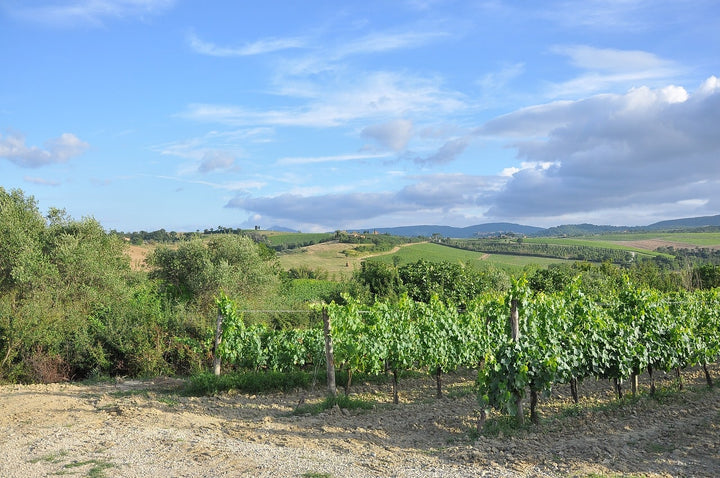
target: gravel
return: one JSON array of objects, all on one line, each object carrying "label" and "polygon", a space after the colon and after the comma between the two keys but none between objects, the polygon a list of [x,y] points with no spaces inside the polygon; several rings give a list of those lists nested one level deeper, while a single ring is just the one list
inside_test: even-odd
[{"label": "gravel", "polygon": [[701,373],[696,370],[685,374],[685,392],[616,403],[609,382],[592,380],[580,385],[582,407],[571,406],[564,386],[558,387],[550,398],[540,402],[541,424],[521,430],[509,428],[495,436],[478,435],[475,430],[475,398],[471,392],[473,374],[448,376],[446,398],[434,399],[434,382],[431,377],[401,381],[401,405],[391,405],[389,385],[359,384],[352,388],[357,397],[377,402],[373,411],[331,409],[318,415],[292,415],[297,403],[321,400],[323,391],[259,395],[225,393],[209,397],[188,397],[180,394],[181,380],[165,379],[84,385],[58,384],[0,387],[0,477],[28,477],[67,475],[95,477],[278,477],[557,477],[603,475],[720,477],[720,389],[707,390]]}]

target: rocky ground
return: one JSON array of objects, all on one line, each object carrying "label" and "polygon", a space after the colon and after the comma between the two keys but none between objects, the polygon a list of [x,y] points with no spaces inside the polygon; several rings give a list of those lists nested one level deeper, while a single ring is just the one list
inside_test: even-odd
[{"label": "rocky ground", "polygon": [[[685,389],[682,393],[660,393],[660,398],[647,398],[647,383],[640,383],[644,396],[638,400],[615,401],[608,381],[581,383],[581,406],[574,406],[569,399],[569,387],[559,386],[551,397],[541,401],[541,424],[518,429],[491,418],[486,434],[476,433],[476,405],[471,374],[448,376],[445,399],[434,399],[434,382],[431,376],[402,380],[400,405],[391,404],[389,384],[359,384],[352,389],[356,397],[375,402],[375,409],[363,411],[330,410],[317,415],[292,415],[299,402],[312,403],[321,399],[324,391],[256,395],[225,393],[209,397],[191,397],[181,394],[182,381],[169,379],[93,384],[59,384],[0,387],[0,477],[27,477],[66,475],[94,477],[213,477],[232,476],[345,477],[510,477],[667,476],[720,477],[720,386],[708,391],[702,373],[696,370],[684,373]],[[714,366],[711,370],[720,382],[720,368]],[[663,386],[670,387],[672,377],[665,378]]]}]

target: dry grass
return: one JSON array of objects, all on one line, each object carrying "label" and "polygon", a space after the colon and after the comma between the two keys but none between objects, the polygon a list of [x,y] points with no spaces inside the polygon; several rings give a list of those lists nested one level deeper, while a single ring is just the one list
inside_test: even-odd
[{"label": "dry grass", "polygon": [[149,270],[145,262],[146,257],[150,254],[155,247],[154,245],[144,245],[140,246],[136,245],[129,245],[126,252],[130,258],[131,262],[131,268],[134,270]]}]

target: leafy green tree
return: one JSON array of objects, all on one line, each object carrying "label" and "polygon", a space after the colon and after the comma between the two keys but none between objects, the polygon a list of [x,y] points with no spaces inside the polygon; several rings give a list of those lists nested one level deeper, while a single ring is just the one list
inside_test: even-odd
[{"label": "leafy green tree", "polygon": [[509,277],[505,274],[495,269],[480,270],[460,264],[446,261],[438,262],[432,262],[421,259],[414,263],[408,264],[399,268],[398,273],[404,287],[410,297],[414,300],[426,303],[430,302],[432,296],[436,296],[443,301],[457,304],[462,307],[466,305],[484,291],[493,290],[506,290],[509,286]]},{"label": "leafy green tree", "polygon": [[355,273],[355,280],[359,283],[367,287],[374,298],[393,298],[399,296],[403,290],[401,281],[396,268],[390,265],[376,261],[362,261],[360,270]]},{"label": "leafy green tree", "polygon": [[82,378],[94,374],[125,374],[140,375],[188,371],[198,367],[200,333],[192,318],[180,308],[172,308],[157,292],[157,287],[141,273],[132,271],[123,240],[116,234],[108,234],[92,217],[74,221],[63,210],[51,208],[46,218],[41,215],[34,200],[17,191],[7,192],[0,187],[0,368],[0,380],[46,382]]},{"label": "leafy green tree", "polygon": [[196,239],[183,243],[176,247],[160,246],[153,253],[147,262],[154,268],[150,277],[161,280],[171,297],[180,299],[191,303],[199,308],[200,313],[207,315],[214,308],[214,298],[220,290],[233,299],[241,299],[245,302],[256,302],[279,285],[279,269],[276,260],[268,254],[266,249],[245,236],[218,234],[208,241]]},{"label": "leafy green tree", "polygon": [[0,290],[7,291],[14,289],[20,291],[27,289],[32,283],[53,272],[49,266],[44,262],[42,247],[42,237],[45,227],[45,221],[38,209],[34,197],[26,197],[21,190],[13,190],[8,192],[0,186]]}]

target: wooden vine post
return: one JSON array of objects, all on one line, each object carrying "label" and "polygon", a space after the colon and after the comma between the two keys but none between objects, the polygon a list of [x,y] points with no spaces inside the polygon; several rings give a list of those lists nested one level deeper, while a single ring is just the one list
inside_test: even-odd
[{"label": "wooden vine post", "polygon": [[322,316],[324,327],[325,350],[326,356],[327,383],[329,396],[336,397],[337,393],[335,377],[335,370],[333,346],[332,342],[330,321],[326,308],[322,308]]},{"label": "wooden vine post", "polygon": [[221,360],[219,348],[222,338],[222,332],[223,314],[220,312],[218,312],[214,341],[213,348],[213,361],[214,375],[219,376],[221,372]]},{"label": "wooden vine post", "polygon": [[[510,322],[512,338],[513,342],[518,343],[520,335],[519,324],[519,316],[517,299],[513,298],[511,301],[511,305]],[[524,424],[524,414],[522,400],[522,395],[518,392],[516,392],[516,401],[517,419],[520,424]]]}]

